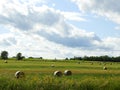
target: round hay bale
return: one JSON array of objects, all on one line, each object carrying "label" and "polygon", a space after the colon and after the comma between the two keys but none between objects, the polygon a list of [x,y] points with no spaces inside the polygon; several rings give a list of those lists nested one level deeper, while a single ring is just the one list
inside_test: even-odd
[{"label": "round hay bale", "polygon": [[8,63],[6,59],[4,62],[4,63]]},{"label": "round hay bale", "polygon": [[51,67],[55,67],[54,63],[53,65],[52,63]]},{"label": "round hay bale", "polygon": [[60,71],[55,71],[54,74],[54,76],[58,76],[58,77],[62,76],[62,72]]},{"label": "round hay bale", "polygon": [[106,63],[103,64],[106,65]]},{"label": "round hay bale", "polygon": [[18,71],[15,73],[15,77],[18,78],[23,78],[25,76],[24,72]]},{"label": "round hay bale", "polygon": [[106,68],[104,65],[103,70],[107,70],[107,66]]},{"label": "round hay bale", "polygon": [[93,63],[90,64],[93,65]]},{"label": "round hay bale", "polygon": [[70,70],[65,70],[64,73],[65,76],[69,76],[73,74],[72,73]]}]

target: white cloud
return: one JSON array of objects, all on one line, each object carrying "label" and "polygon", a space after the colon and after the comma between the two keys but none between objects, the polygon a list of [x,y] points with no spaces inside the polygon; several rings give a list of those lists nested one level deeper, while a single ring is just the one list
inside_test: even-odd
[{"label": "white cloud", "polygon": [[112,38],[114,37],[109,37],[105,39],[104,38],[104,43],[103,44],[108,47],[110,47],[114,50],[118,50],[119,48],[120,42],[120,38],[114,38],[116,37]]},{"label": "white cloud", "polygon": [[[36,8],[31,8],[27,10],[28,14],[26,15],[24,15],[24,14],[17,11],[13,9],[12,11],[14,12],[7,12],[7,15],[9,16],[5,16],[1,14],[0,13],[0,18],[1,24],[7,24],[17,28],[21,30],[31,30],[35,24],[39,24],[37,23],[50,26],[53,25],[59,21],[59,15],[56,14],[58,13],[56,13],[51,9],[47,8],[49,7],[43,6],[42,7],[35,9]],[[36,10],[40,9],[39,10],[39,11]],[[31,10],[32,9],[34,10]]]},{"label": "white cloud", "polygon": [[11,26],[16,28],[17,29],[24,31],[32,32],[36,33],[50,41],[67,46],[72,47],[89,46],[93,45],[92,41],[97,40],[99,41],[97,35],[96,37],[93,33],[91,38],[91,33],[89,34],[88,32],[84,32],[84,30],[80,30],[67,23],[64,19],[64,17],[58,12],[52,8],[50,8],[46,6],[37,7],[33,6],[35,7],[27,8],[28,15],[23,15],[23,12],[17,12],[17,11],[13,9],[13,12],[15,13],[8,12],[8,17],[2,15],[0,16],[0,20],[2,24],[6,24],[11,25]]},{"label": "white cloud", "polygon": [[75,21],[88,21],[84,18],[82,18],[82,15],[80,13],[76,12],[62,12],[60,13],[64,15],[63,16],[66,18],[64,19]]},{"label": "white cloud", "polygon": [[17,42],[13,35],[11,34],[4,34],[0,35],[1,40],[0,38],[0,45],[3,46],[11,46],[17,43]]},{"label": "white cloud", "polygon": [[91,0],[93,1],[87,0],[71,0],[74,2],[78,5],[79,9],[83,12],[90,12],[103,16],[107,17],[108,19],[118,24],[120,24],[120,17],[119,19],[120,15],[120,4],[119,6],[120,0],[115,0],[117,1],[111,0],[107,1],[109,0]]}]

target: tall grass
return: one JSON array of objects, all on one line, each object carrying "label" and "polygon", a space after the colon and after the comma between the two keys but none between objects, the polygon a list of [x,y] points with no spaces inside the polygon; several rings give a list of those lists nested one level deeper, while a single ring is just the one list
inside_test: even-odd
[{"label": "tall grass", "polygon": [[28,76],[26,77],[21,79],[17,79],[12,77],[13,78],[7,77],[9,78],[4,77],[0,77],[0,90],[120,90],[120,77],[119,79],[117,78],[113,78],[107,79],[99,78],[89,77],[77,79],[72,78],[72,76],[68,77],[54,77],[49,75],[45,76],[35,75],[33,76]]}]

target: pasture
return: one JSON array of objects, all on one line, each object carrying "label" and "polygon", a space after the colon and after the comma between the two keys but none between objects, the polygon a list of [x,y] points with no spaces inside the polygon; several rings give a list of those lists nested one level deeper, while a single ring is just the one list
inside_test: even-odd
[{"label": "pasture", "polygon": [[[8,63],[4,63],[4,61],[2,60],[0,60],[0,90],[120,90],[120,63],[114,62],[114,63],[109,62],[103,63],[105,62],[96,62],[80,61],[74,60],[76,61],[69,61],[45,60],[26,60],[22,61],[12,60],[8,60]],[[70,70],[72,71],[72,75],[70,76],[64,76],[64,75],[60,77],[53,76],[54,71],[56,71],[57,70],[61,70],[59,71],[63,72],[66,70]],[[22,71],[25,73],[25,77],[24,78],[16,79],[14,75],[16,71]],[[107,66],[107,70],[103,70],[104,65],[106,68]]]}]

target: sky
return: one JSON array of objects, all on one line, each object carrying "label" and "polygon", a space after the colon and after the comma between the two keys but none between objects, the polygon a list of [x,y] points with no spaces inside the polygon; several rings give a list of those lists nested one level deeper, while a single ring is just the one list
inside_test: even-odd
[{"label": "sky", "polygon": [[99,56],[104,55],[115,56],[119,56],[120,54],[120,4],[119,6],[120,0],[115,0],[117,1],[111,0],[3,0],[1,1],[0,2],[0,51],[6,50],[9,54],[9,57],[16,56],[17,53],[21,52],[24,56],[28,57],[32,57],[55,58],[62,58],[78,56]]}]

